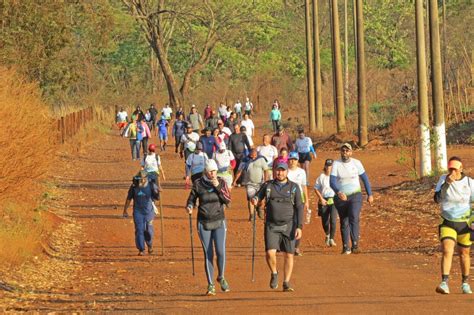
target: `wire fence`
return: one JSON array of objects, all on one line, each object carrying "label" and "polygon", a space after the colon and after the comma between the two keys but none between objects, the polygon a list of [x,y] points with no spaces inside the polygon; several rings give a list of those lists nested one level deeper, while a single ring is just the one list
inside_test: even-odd
[{"label": "wire fence", "polygon": [[94,120],[94,109],[91,107],[89,107],[66,115],[54,120],[53,123],[53,128],[57,129],[58,137],[57,141],[61,144],[65,142],[66,140],[71,138],[78,133],[80,129],[84,127],[87,123]]}]

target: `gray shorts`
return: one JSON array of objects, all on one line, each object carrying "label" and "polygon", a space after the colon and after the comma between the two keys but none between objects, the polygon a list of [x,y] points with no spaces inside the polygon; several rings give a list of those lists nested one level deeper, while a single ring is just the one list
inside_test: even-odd
[{"label": "gray shorts", "polygon": [[250,200],[256,196],[262,185],[263,184],[258,184],[248,183],[246,186],[247,200]]},{"label": "gray shorts", "polygon": [[296,241],[295,236],[295,229],[293,229],[293,222],[287,223],[285,228],[281,226],[275,226],[266,221],[264,230],[265,246],[265,251],[271,250],[275,250],[292,254],[296,253],[295,252],[295,245]]}]

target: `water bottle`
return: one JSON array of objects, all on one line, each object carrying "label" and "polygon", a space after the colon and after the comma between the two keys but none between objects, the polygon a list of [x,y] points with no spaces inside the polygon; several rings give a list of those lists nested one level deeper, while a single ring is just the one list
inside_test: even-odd
[{"label": "water bottle", "polygon": [[311,220],[311,209],[308,208],[307,210],[305,224],[310,224]]}]

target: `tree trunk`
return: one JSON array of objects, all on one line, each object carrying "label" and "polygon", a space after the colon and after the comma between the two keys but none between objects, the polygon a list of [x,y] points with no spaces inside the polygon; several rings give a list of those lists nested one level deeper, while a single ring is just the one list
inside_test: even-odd
[{"label": "tree trunk", "polygon": [[418,94],[419,126],[419,131],[420,139],[419,143],[420,157],[420,174],[422,178],[430,175],[432,171],[431,166],[430,138],[428,102],[426,58],[425,37],[423,11],[423,0],[416,0],[415,6],[416,14],[416,40],[417,62]]},{"label": "tree trunk", "polygon": [[313,0],[313,26],[314,48],[314,67],[315,89],[315,95],[316,117],[316,128],[318,132],[323,132],[323,112],[322,97],[321,66],[320,57],[319,34],[319,17],[318,2],[317,0]]},{"label": "tree trunk", "polygon": [[446,133],[445,120],[443,93],[442,69],[440,43],[438,13],[438,5],[437,0],[429,0],[430,22],[429,26],[430,30],[430,47],[431,57],[432,79],[432,95],[434,123],[435,156],[437,171],[442,172],[447,169]]},{"label": "tree trunk", "polygon": [[357,30],[357,61],[358,95],[358,123],[359,145],[364,147],[368,142],[368,113],[366,99],[366,80],[365,57],[364,28],[363,9],[363,5],[362,0],[356,0]]},{"label": "tree trunk", "polygon": [[338,7],[337,0],[331,0],[332,4],[332,20],[333,28],[332,26],[333,35],[332,33],[333,41],[333,52],[335,72],[335,81],[336,105],[337,127],[337,132],[340,133],[345,131],[345,114],[344,99],[343,86],[342,67],[341,58],[340,37],[339,26]]},{"label": "tree trunk", "polygon": [[313,53],[313,49],[311,29],[311,15],[310,0],[305,0],[305,20],[306,42],[307,66],[307,90],[308,104],[309,124],[310,132],[315,132],[316,130],[315,110],[314,85]]},{"label": "tree trunk", "polygon": [[348,51],[349,47],[348,42],[348,8],[347,1],[349,0],[344,0],[344,98],[346,106],[349,106],[350,102],[349,101],[349,58]]}]

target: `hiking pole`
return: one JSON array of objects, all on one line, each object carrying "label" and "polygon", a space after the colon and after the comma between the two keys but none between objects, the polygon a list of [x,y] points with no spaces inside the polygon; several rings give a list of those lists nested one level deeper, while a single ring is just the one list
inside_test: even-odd
[{"label": "hiking pole", "polygon": [[192,216],[193,215],[189,214],[190,233],[191,246],[192,262],[192,273],[194,277],[195,275],[194,258],[193,240],[193,236],[192,221]]},{"label": "hiking pole", "polygon": [[163,208],[162,206],[161,195],[159,201],[160,212],[161,230],[161,255],[164,256],[164,229],[163,212]]},{"label": "hiking pole", "polygon": [[251,281],[254,282],[255,282],[254,268],[255,262],[255,251],[256,233],[256,209],[254,209],[254,211],[252,219],[253,231],[252,250],[252,264],[251,268],[252,272],[252,276]]}]

